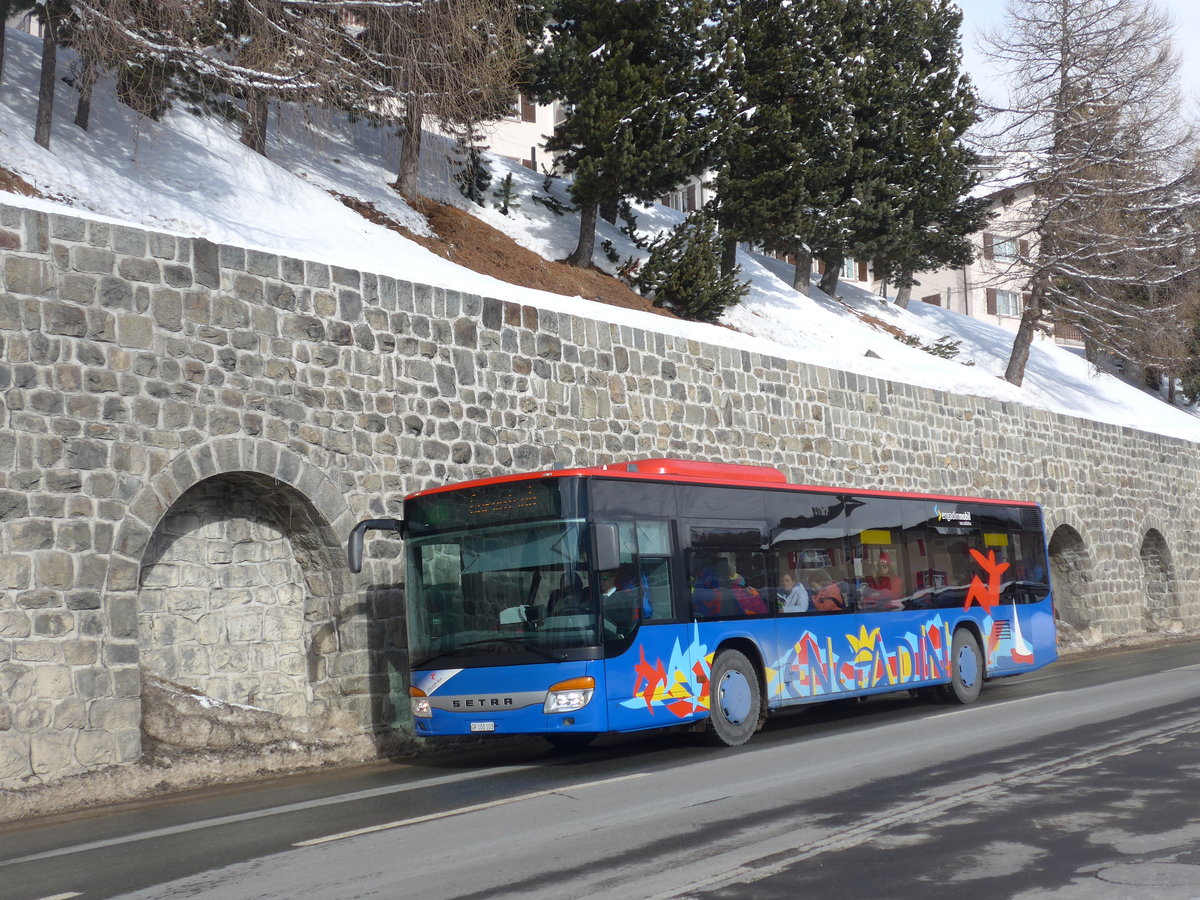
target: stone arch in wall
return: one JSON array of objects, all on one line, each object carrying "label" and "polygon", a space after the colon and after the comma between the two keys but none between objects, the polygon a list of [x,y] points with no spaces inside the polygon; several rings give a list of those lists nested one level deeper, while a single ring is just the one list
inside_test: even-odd
[{"label": "stone arch in wall", "polygon": [[139,658],[144,672],[184,685],[222,702],[249,705],[286,716],[308,716],[312,692],[310,686],[323,678],[321,635],[307,635],[305,625],[331,606],[329,579],[308,579],[308,573],[324,569],[319,555],[321,523],[310,503],[294,489],[250,472],[216,475],[190,488],[170,507],[154,531],[141,564],[138,597]]},{"label": "stone arch in wall", "polygon": [[250,705],[275,713],[321,721],[342,708],[358,726],[370,725],[368,703],[349,657],[366,658],[366,624],[361,621],[340,535],[348,534],[352,517],[343,495],[325,473],[289,450],[264,442],[227,438],[191,448],[164,467],[132,502],[114,548],[121,560],[110,576],[109,604],[112,634],[135,638],[142,671],[185,685],[217,700]]},{"label": "stone arch in wall", "polygon": [[1171,556],[1167,543],[1161,532],[1154,528],[1149,528],[1142,542],[1140,552],[1145,591],[1144,621],[1147,631],[1166,631],[1181,627],[1180,623],[1181,611],[1175,584],[1175,578]]},{"label": "stone arch in wall", "polygon": [[1085,543],[1079,532],[1069,525],[1063,524],[1054,529],[1049,541],[1049,554],[1056,615],[1060,625],[1067,629],[1082,632],[1091,627],[1093,618],[1089,604],[1093,574],[1093,565]]}]

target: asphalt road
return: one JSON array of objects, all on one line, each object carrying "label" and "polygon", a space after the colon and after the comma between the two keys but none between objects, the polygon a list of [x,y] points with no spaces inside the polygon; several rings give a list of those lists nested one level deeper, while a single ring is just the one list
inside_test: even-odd
[{"label": "asphalt road", "polygon": [[386,764],[164,798],[159,801],[0,827],[0,899],[11,900],[82,897],[191,898],[645,898],[924,897],[933,893],[986,898],[1200,899],[1200,642],[1156,648],[1075,658],[1032,675],[990,683],[973,707],[929,706],[902,696],[776,716],[747,746],[733,750],[708,747],[683,732],[605,737],[588,753],[563,756],[529,740],[418,763]]}]

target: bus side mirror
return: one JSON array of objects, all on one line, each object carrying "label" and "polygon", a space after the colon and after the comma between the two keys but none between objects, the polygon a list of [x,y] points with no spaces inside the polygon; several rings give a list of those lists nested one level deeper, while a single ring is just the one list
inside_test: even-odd
[{"label": "bus side mirror", "polygon": [[593,564],[595,569],[603,571],[617,568],[620,564],[619,532],[616,523],[593,523],[592,528],[592,540]]},{"label": "bus side mirror", "polygon": [[348,539],[347,552],[347,560],[350,571],[354,573],[361,573],[365,533],[369,530],[391,530],[402,536],[405,530],[403,521],[398,519],[368,519],[359,522],[353,529]]}]

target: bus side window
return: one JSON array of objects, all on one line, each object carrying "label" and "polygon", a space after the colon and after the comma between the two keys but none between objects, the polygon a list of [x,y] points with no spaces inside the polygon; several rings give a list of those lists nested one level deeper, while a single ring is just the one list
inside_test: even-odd
[{"label": "bus side window", "polygon": [[641,580],[648,593],[649,609],[643,611],[648,618],[667,619],[672,618],[672,602],[669,559],[642,557],[640,561]]},{"label": "bus side window", "polygon": [[639,520],[636,524],[636,536],[639,571],[643,594],[643,617],[651,619],[669,619],[673,617],[670,575],[670,561],[671,549],[670,526],[668,522],[655,520]]},{"label": "bus side window", "polygon": [[709,618],[721,615],[722,582],[728,583],[728,572],[727,563],[715,553],[704,552],[689,552],[689,580],[691,588],[692,614],[698,618]]}]

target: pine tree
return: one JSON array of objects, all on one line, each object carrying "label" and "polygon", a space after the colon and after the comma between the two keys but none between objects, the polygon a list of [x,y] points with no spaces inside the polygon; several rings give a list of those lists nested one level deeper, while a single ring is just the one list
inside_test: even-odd
[{"label": "pine tree", "polygon": [[814,250],[824,263],[821,290],[833,294],[844,259],[881,259],[904,280],[928,258],[958,260],[968,251],[964,239],[980,222],[981,206],[961,200],[972,185],[971,155],[959,142],[974,118],[974,98],[968,83],[958,74],[958,11],[945,0],[881,0],[870,4],[845,4],[840,24],[842,42],[838,102],[852,113],[849,161],[825,192],[825,203],[815,209]]},{"label": "pine tree", "polygon": [[707,322],[716,322],[727,308],[738,303],[748,290],[748,283],[736,281],[737,270],[725,274],[721,273],[721,244],[713,218],[702,212],[694,212],[667,235],[661,236],[651,244],[649,257],[639,271],[634,283],[643,294],[653,297],[654,305],[670,309],[685,318]]},{"label": "pine tree", "polygon": [[794,286],[807,292],[816,210],[829,200],[824,191],[843,177],[852,155],[853,122],[849,112],[839,100],[841,51],[841,3],[830,0],[785,4],[772,0],[744,0],[736,6],[732,22],[737,38],[727,66],[738,108],[730,118],[721,145],[721,162],[716,181],[717,213],[725,243],[722,271],[732,270],[736,242],[748,242],[797,256]]},{"label": "pine tree", "polygon": [[599,205],[628,196],[647,201],[704,169],[717,133],[719,108],[714,96],[718,83],[721,26],[709,0],[560,0],[552,4],[548,36],[531,77],[533,94],[542,101],[563,101],[567,113],[546,145],[573,179],[570,195],[581,211],[579,241],[567,261],[582,268],[591,265]]},{"label": "pine tree", "polygon": [[888,57],[881,62],[890,74],[880,106],[888,125],[876,150],[891,172],[887,179],[896,189],[887,192],[886,228],[874,250],[878,274],[899,287],[898,303],[906,307],[915,272],[951,266],[966,266],[974,256],[969,236],[982,229],[986,221],[986,200],[969,195],[978,182],[978,156],[962,142],[966,131],[977,121],[977,100],[968,80],[960,71],[961,49],[958,35],[962,14],[949,0],[905,0],[894,4],[897,19],[907,23],[883,49]]}]

